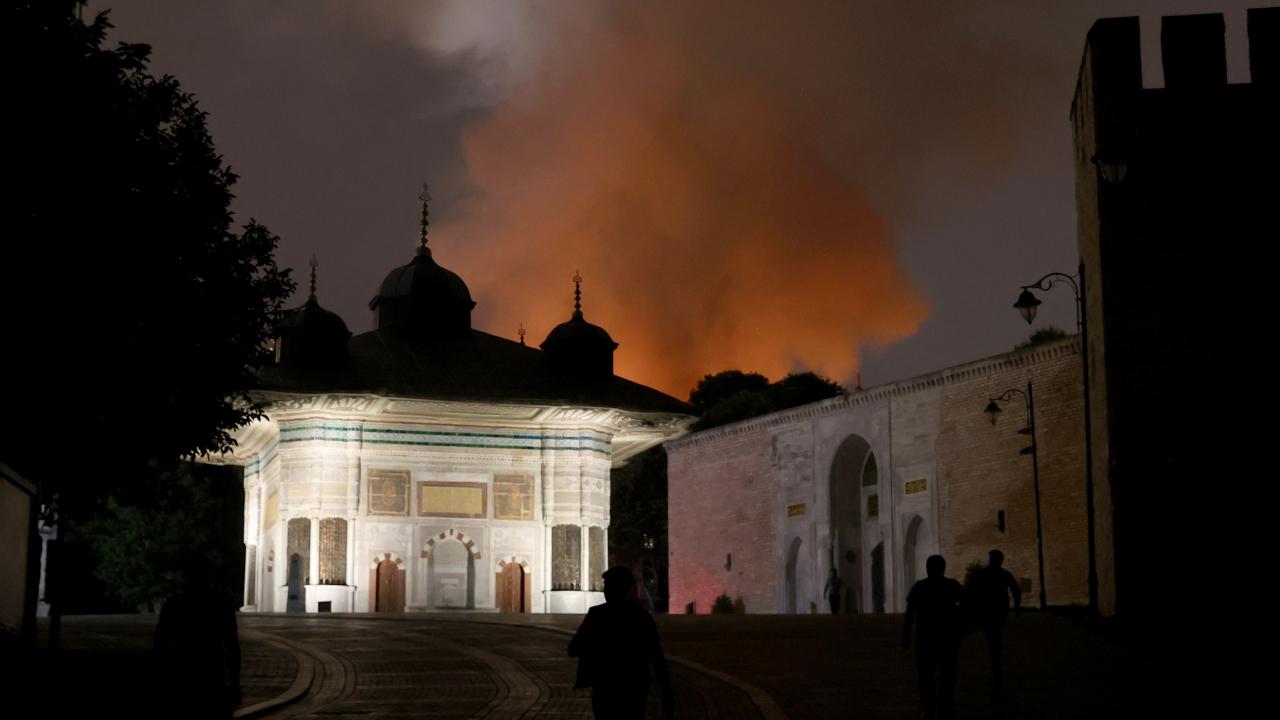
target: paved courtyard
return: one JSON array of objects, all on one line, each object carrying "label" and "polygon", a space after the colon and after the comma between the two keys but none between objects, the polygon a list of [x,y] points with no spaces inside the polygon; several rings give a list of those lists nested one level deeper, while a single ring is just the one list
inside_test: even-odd
[{"label": "paved courtyard", "polygon": [[[566,656],[565,646],[580,617],[461,614],[385,617],[241,615],[243,716],[271,718],[590,718],[589,694],[571,689],[576,662]],[[901,616],[664,616],[658,620],[672,668],[680,718],[916,718],[914,670],[910,654],[898,646]],[[962,650],[957,713],[958,718],[1056,718],[1148,716],[1156,709],[1155,699],[1172,695],[1165,671],[1156,660],[1057,617],[1026,615],[1010,620],[1006,683],[999,691],[990,682],[981,637],[969,636]],[[73,717],[77,711],[124,717],[183,717],[182,708],[166,707],[149,650],[154,622],[144,616],[65,619],[64,648],[56,661],[41,653],[38,676],[21,684],[32,711],[51,717]],[[651,716],[657,717],[657,698],[651,698]]]}]

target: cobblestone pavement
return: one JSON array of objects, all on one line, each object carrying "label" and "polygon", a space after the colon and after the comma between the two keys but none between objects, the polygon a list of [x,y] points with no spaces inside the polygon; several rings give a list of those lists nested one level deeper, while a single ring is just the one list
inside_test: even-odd
[{"label": "cobblestone pavement", "polygon": [[[274,718],[471,718],[589,718],[589,693],[571,689],[576,663],[565,654],[569,634],[580,622],[579,616],[515,616],[463,613],[388,617],[240,615],[245,706],[295,691],[300,699],[259,716]],[[658,622],[677,688],[679,718],[883,718],[893,720],[917,717],[912,656],[898,646],[901,616],[660,616]],[[1030,614],[1011,619],[1006,634],[1006,680],[999,691],[992,684],[981,636],[968,636],[962,647],[957,700],[957,718],[1105,718],[1162,716],[1183,693],[1157,658],[1106,639],[1062,618]],[[105,618],[66,618],[63,648],[55,659],[43,651],[15,683],[32,702],[17,717],[184,717],[184,713],[159,705],[155,679],[159,674],[150,653],[154,620],[139,615]],[[653,696],[650,709],[655,716],[659,704]]]},{"label": "cobblestone pavement", "polygon": [[[905,720],[919,717],[914,654],[901,648],[902,615],[820,616],[663,616],[658,620],[667,652],[695,660],[762,688],[794,719],[854,718]],[[993,684],[983,635],[970,634],[962,641],[956,697],[956,717],[960,720],[984,718],[1114,718],[1161,717],[1160,707],[1186,697],[1169,684],[1170,670],[1151,654],[1120,645],[1061,617],[1034,613],[1009,618],[1005,634],[1005,677],[1000,689]]]},{"label": "cobblestone pavement", "polygon": [[[397,717],[432,718],[591,718],[589,692],[572,690],[576,661],[566,656],[567,635],[522,623],[476,621],[411,617],[389,620],[383,619],[260,616],[242,618],[242,626],[284,642],[316,659],[318,671],[310,693],[297,703],[265,715],[272,718]],[[761,716],[745,692],[698,671],[676,664],[671,668],[678,699],[677,718],[752,718]],[[657,695],[651,697],[651,716],[658,717]],[[578,618],[568,618],[566,623],[576,626]]]}]

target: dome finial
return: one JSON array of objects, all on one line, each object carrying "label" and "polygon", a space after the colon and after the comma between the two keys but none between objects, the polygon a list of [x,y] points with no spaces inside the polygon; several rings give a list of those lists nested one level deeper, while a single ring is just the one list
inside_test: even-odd
[{"label": "dome finial", "polygon": [[525,345],[525,341],[526,331],[524,327],[522,321],[519,325],[518,330],[519,342],[523,347]]},{"label": "dome finial", "polygon": [[573,319],[578,320],[583,320],[583,314],[581,308],[581,284],[583,279],[580,274],[580,271],[575,271],[575,275],[572,280],[575,284],[575,299]]},{"label": "dome finial", "polygon": [[419,248],[418,253],[428,252],[428,246],[429,210],[428,204],[431,199],[429,192],[429,184],[424,182],[422,191],[419,197],[421,203],[421,218],[420,222],[421,232]]},{"label": "dome finial", "polygon": [[317,256],[313,253],[310,259],[309,264],[311,269],[310,278],[310,290],[309,301],[316,301],[317,275],[318,261]]}]

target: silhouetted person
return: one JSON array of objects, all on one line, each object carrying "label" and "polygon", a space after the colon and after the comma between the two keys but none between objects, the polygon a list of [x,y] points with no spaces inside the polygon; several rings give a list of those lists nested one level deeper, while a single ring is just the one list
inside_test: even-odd
[{"label": "silhouetted person", "polygon": [[993,549],[989,554],[989,565],[978,573],[973,589],[973,603],[987,642],[993,676],[999,681],[1002,674],[1002,635],[1012,593],[1014,610],[1020,610],[1021,592],[1014,576],[1002,567],[1004,557],[1001,551]]},{"label": "silhouetted person", "polygon": [[182,708],[173,712],[173,717],[198,718],[229,718],[240,702],[240,650],[236,620],[236,604],[229,595],[218,588],[212,563],[198,553],[183,571],[184,589],[167,600],[162,609],[156,630],[155,645],[162,671],[168,676],[163,686],[170,694],[170,701],[181,704]]},{"label": "silhouetted person", "polygon": [[828,600],[830,606],[831,614],[838,615],[840,610],[843,584],[836,568],[832,567],[824,588],[824,593]]},{"label": "silhouetted person", "polygon": [[649,682],[649,669],[651,665],[661,688],[664,717],[672,717],[674,710],[674,696],[667,665],[653,617],[628,598],[635,580],[626,567],[613,567],[603,574],[606,603],[591,608],[568,648],[569,656],[580,658],[576,687],[592,687],[592,711],[597,719],[621,720],[645,717]]},{"label": "silhouetted person", "polygon": [[945,559],[939,555],[932,555],[926,561],[927,578],[915,583],[908,594],[902,642],[904,648],[910,648],[913,626],[916,632],[915,645],[922,718],[948,720],[952,717],[959,642],[962,632],[962,620],[961,607],[964,596],[964,589],[957,581],[945,577]]}]

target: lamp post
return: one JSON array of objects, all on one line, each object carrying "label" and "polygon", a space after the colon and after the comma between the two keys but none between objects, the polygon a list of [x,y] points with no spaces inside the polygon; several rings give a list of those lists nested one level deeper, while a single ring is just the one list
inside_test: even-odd
[{"label": "lamp post", "polygon": [[1020,295],[1014,305],[1029,325],[1034,321],[1037,309],[1041,302],[1031,291],[1046,291],[1060,283],[1069,284],[1075,294],[1076,327],[1081,339],[1085,450],[1086,510],[1089,609],[1095,616],[1098,611],[1098,584],[1095,535],[1094,490],[1092,448],[1089,346],[1088,317],[1084,303],[1085,291],[1085,266],[1081,260],[1076,277],[1056,272],[1047,274],[1034,283],[1022,286]]},{"label": "lamp post", "polygon": [[1039,595],[1039,607],[1044,610],[1046,603],[1046,595],[1044,573],[1043,537],[1041,517],[1040,485],[1038,475],[1038,447],[1035,428],[1034,409],[1034,401],[1032,383],[1028,381],[1025,391],[1013,387],[997,397],[991,398],[985,410],[992,425],[995,425],[1002,410],[999,403],[1010,401],[1015,394],[1023,398],[1027,415],[1027,426],[1018,433],[1030,435],[1031,445],[1020,450],[1020,454],[1030,454],[1032,458],[1036,527]]}]

